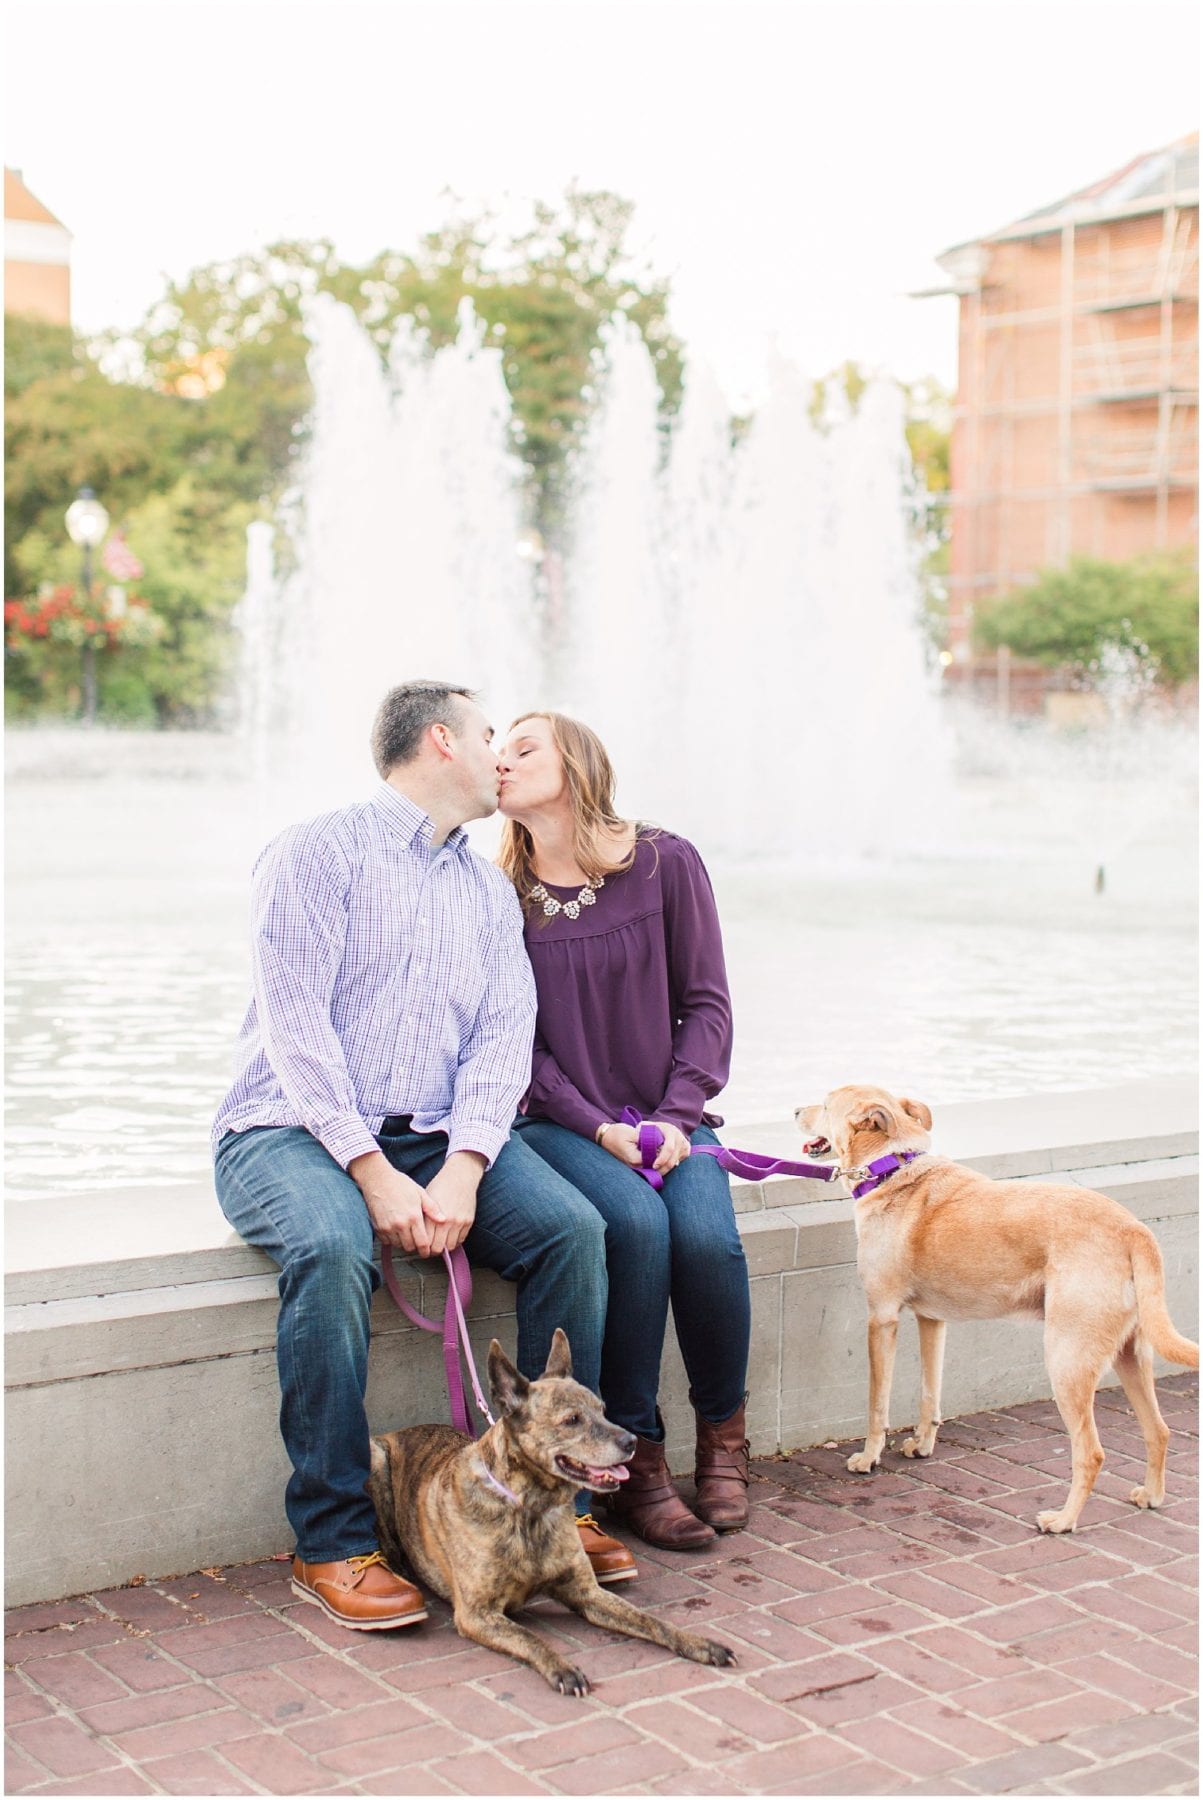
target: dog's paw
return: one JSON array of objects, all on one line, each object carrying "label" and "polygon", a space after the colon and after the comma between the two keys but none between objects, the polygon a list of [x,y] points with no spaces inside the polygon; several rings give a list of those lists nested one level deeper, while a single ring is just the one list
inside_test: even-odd
[{"label": "dog's paw", "polygon": [[734,1666],[738,1660],[735,1654],[729,1647],[715,1641],[706,1639],[702,1640],[704,1649],[704,1660],[712,1666],[720,1668]]},{"label": "dog's paw", "polygon": [[1164,1503],[1164,1494],[1156,1498],[1152,1497],[1145,1486],[1141,1485],[1131,1490],[1129,1497],[1130,1502],[1140,1509],[1157,1509]]},{"label": "dog's paw", "polygon": [[565,1665],[548,1676],[549,1683],[555,1691],[567,1696],[576,1697],[584,1697],[592,1691],[590,1682],[582,1671],[569,1665]]},{"label": "dog's paw", "polygon": [[870,1474],[877,1464],[878,1458],[866,1451],[851,1456],[847,1461],[846,1467],[851,1472],[861,1474]]},{"label": "dog's paw", "polygon": [[934,1448],[934,1437],[929,1443],[917,1437],[913,1436],[904,1440],[900,1447],[902,1454],[909,1458],[926,1458],[930,1456]]},{"label": "dog's paw", "polygon": [[1065,1510],[1059,1512],[1045,1511],[1038,1514],[1036,1518],[1037,1526],[1042,1533],[1053,1534],[1068,1534],[1074,1531],[1076,1519],[1071,1518]]}]

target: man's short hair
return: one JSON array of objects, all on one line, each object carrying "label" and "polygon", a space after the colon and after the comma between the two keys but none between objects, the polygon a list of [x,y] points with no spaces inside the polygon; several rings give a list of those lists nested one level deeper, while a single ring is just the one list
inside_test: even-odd
[{"label": "man's short hair", "polygon": [[469,688],[432,680],[416,680],[395,687],[386,695],[377,712],[371,736],[372,753],[378,773],[385,779],[394,767],[407,763],[415,757],[427,728],[439,722],[455,730],[459,727],[460,699],[474,701],[477,695]]}]

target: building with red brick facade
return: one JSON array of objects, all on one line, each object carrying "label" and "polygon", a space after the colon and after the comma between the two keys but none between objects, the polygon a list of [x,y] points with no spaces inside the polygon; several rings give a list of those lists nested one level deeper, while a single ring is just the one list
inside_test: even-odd
[{"label": "building with red brick facade", "polygon": [[5,313],[32,315],[62,325],[70,324],[70,233],[26,186],[19,171],[4,168],[5,234]]},{"label": "building with red brick facade", "polygon": [[1138,159],[1112,175],[977,241],[956,246],[937,259],[949,282],[933,291],[960,296],[958,380],[951,455],[950,648],[955,666],[970,663],[973,610],[982,601],[1032,580],[1042,568],[1062,565],[1073,555],[1119,560],[1197,542],[1198,356],[1198,144],[1193,136]]}]

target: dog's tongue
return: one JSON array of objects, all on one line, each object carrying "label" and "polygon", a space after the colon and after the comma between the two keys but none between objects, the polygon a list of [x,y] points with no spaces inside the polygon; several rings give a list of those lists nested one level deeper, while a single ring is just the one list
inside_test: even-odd
[{"label": "dog's tongue", "polygon": [[629,1476],[629,1469],[624,1465],[616,1465],[605,1468],[587,1467],[587,1474],[591,1480],[601,1480],[604,1484],[612,1481],[620,1483],[626,1481]]}]

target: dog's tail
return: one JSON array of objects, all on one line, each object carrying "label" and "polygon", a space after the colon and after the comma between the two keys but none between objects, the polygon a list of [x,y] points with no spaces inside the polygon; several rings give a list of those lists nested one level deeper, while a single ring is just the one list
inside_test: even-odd
[{"label": "dog's tail", "polygon": [[1165,1303],[1163,1261],[1159,1247],[1151,1232],[1145,1229],[1132,1235],[1130,1247],[1131,1264],[1141,1333],[1154,1350],[1165,1359],[1193,1369],[1199,1368],[1199,1346],[1180,1334],[1174,1326]]}]

